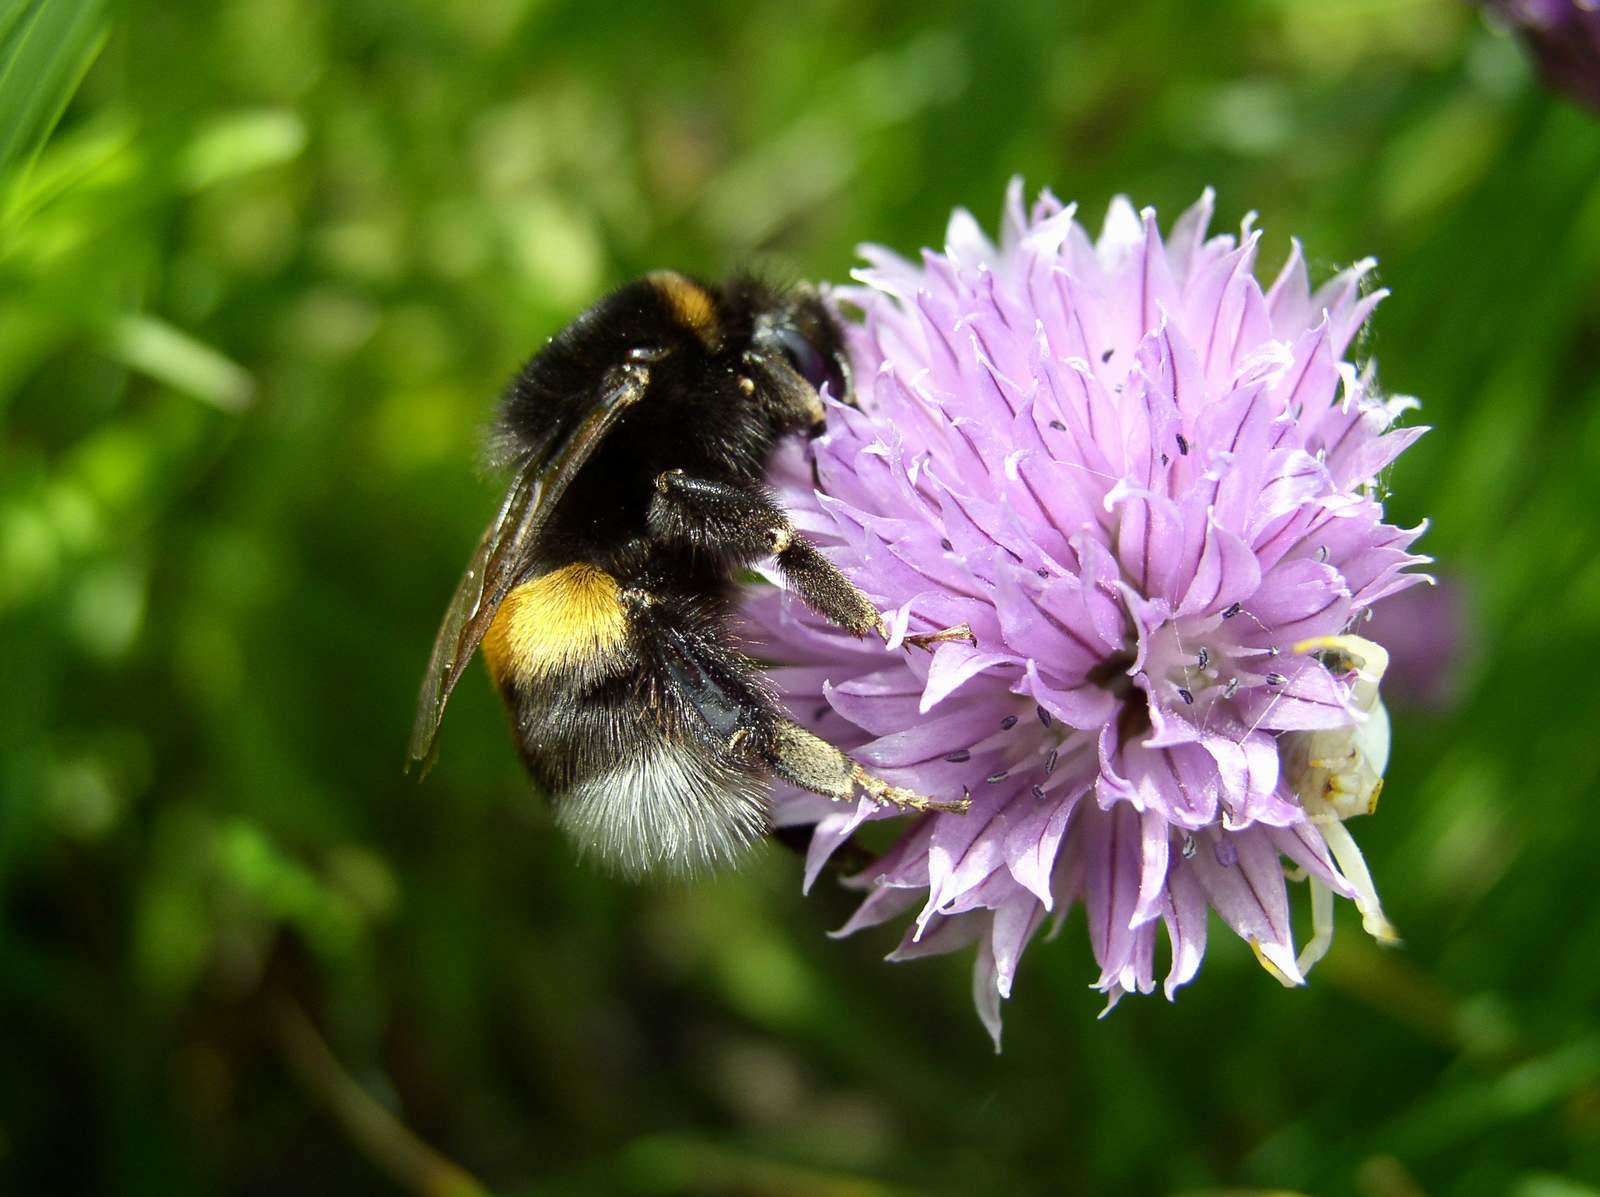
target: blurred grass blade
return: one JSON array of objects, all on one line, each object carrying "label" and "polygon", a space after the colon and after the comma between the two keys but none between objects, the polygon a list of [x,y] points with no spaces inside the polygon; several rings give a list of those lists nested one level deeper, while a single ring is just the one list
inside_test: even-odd
[{"label": "blurred grass blade", "polygon": [[0,0],[0,177],[29,160],[48,136],[105,40],[102,0]]},{"label": "blurred grass blade", "polygon": [[421,1197],[489,1197],[489,1191],[476,1178],[432,1148],[378,1102],[344,1069],[301,1006],[285,992],[275,994],[271,1006],[275,1034],[293,1074],[367,1157],[401,1185]]},{"label": "blurred grass blade", "polygon": [[104,338],[105,352],[124,365],[227,412],[237,413],[248,406],[254,394],[254,381],[247,371],[229,358],[159,318],[144,313],[116,316],[107,326]]},{"label": "blurred grass blade", "polygon": [[915,1191],[865,1175],[783,1159],[700,1136],[665,1133],[645,1136],[630,1143],[615,1160],[616,1170],[608,1179],[620,1193],[641,1194],[664,1192],[701,1191],[760,1194],[764,1197],[912,1197]]},{"label": "blurred grass blade", "polygon": [[230,113],[213,119],[203,126],[187,147],[177,168],[180,183],[187,189],[197,191],[235,177],[291,161],[301,153],[308,139],[305,124],[299,115],[287,109],[263,108]]}]

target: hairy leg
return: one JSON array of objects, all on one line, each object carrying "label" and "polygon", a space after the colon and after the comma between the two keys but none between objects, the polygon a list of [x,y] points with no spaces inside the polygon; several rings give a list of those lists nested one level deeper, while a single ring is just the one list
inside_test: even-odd
[{"label": "hairy leg", "polygon": [[703,740],[736,766],[773,773],[799,787],[837,801],[852,801],[862,794],[881,805],[890,804],[904,810],[965,812],[971,799],[939,800],[893,785],[869,772],[849,755],[789,720],[760,688],[748,666],[710,640],[685,629],[667,626],[658,629],[658,652],[682,704],[689,710]]},{"label": "hairy leg", "polygon": [[869,772],[846,753],[792,722],[784,721],[773,728],[765,746],[768,760],[774,772],[793,784],[836,801],[853,801],[860,792],[881,805],[892,804],[904,810],[963,813],[971,807],[970,798],[938,800],[890,784]]},{"label": "hairy leg", "polygon": [[[689,544],[706,553],[743,563],[771,555],[791,586],[808,605],[836,625],[860,636],[872,631],[888,637],[882,616],[866,595],[814,546],[795,531],[785,512],[767,496],[759,492],[724,483],[694,478],[681,471],[667,471],[656,478],[656,494],[649,516],[652,533],[663,540]],[[969,627],[961,626],[905,637],[908,644],[926,648],[949,640],[974,640]]]}]

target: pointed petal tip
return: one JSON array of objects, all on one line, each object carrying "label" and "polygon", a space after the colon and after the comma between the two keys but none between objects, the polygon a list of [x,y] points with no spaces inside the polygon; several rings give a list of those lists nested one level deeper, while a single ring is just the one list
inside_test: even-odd
[{"label": "pointed petal tip", "polygon": [[1287,988],[1297,988],[1305,985],[1306,981],[1298,966],[1293,952],[1284,944],[1265,943],[1253,938],[1248,941],[1251,949],[1262,968]]},{"label": "pointed petal tip", "polygon": [[1120,986],[1114,982],[1104,988],[1098,983],[1089,987],[1106,993],[1107,999],[1106,1004],[1096,1016],[1097,1020],[1105,1020],[1119,1003],[1124,993]]}]

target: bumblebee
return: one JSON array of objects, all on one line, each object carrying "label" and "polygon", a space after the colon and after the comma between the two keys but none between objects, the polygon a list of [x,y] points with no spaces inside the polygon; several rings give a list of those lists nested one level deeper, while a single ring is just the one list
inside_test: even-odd
[{"label": "bumblebee", "polygon": [[[775,777],[840,802],[864,796],[908,811],[965,810],[966,801],[940,801],[891,785],[787,717],[729,631],[740,567],[770,556],[800,600],[854,635],[885,634],[884,620],[870,599],[794,528],[762,484],[773,449],[785,436],[822,429],[821,388],[848,402],[849,369],[840,328],[810,290],[784,291],[745,276],[715,287],[677,273],[658,272],[626,285],[582,314],[524,365],[500,402],[494,444],[514,478],[451,600],[428,665],[409,749],[411,761],[432,764],[445,703],[479,647],[505,704],[522,762],[580,848],[628,876],[655,870],[691,872],[724,864],[767,833],[770,781]],[[971,636],[965,627],[906,638],[913,645]]]}]

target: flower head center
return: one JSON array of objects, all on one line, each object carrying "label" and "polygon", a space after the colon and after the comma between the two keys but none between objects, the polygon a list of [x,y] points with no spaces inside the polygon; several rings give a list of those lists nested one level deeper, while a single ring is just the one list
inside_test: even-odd
[{"label": "flower head center", "polygon": [[1134,694],[1136,688],[1130,672],[1136,660],[1136,654],[1128,649],[1111,656],[1089,670],[1087,680],[1092,684],[1107,691],[1119,699],[1125,699]]}]

